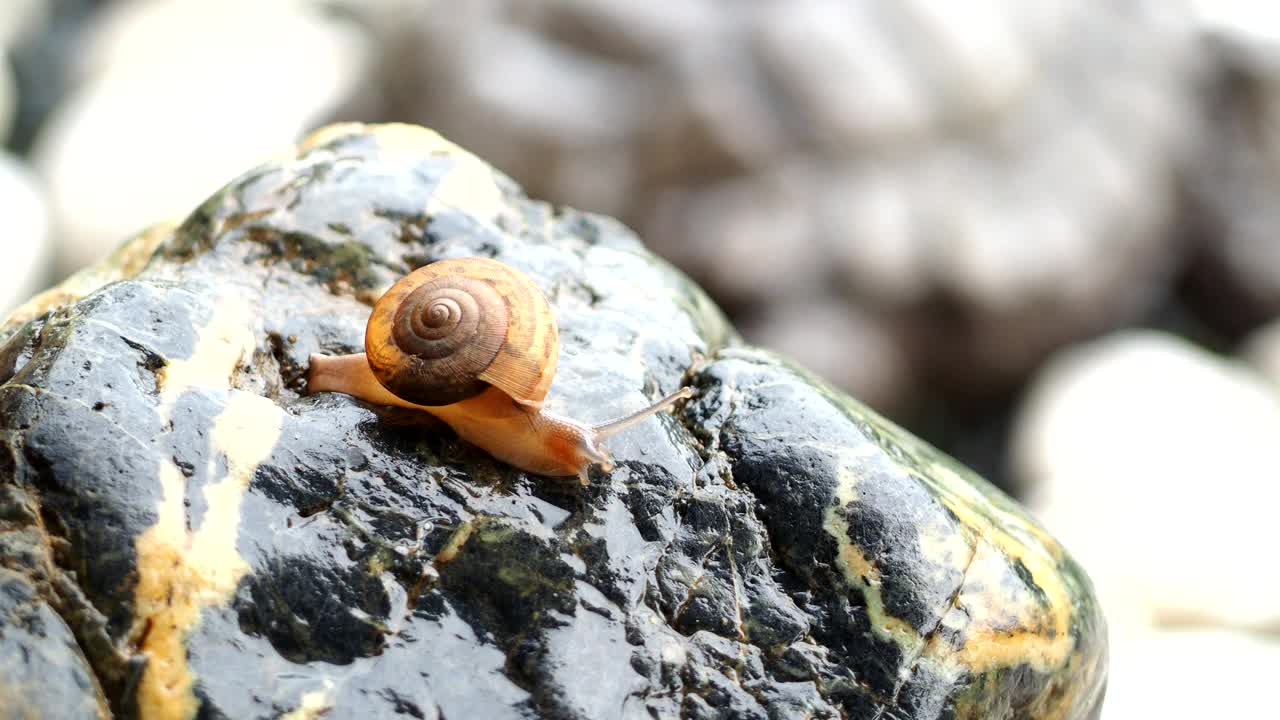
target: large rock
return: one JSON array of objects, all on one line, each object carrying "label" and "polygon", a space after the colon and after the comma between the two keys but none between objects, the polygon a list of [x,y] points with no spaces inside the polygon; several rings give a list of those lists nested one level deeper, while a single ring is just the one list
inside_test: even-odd
[{"label": "large rock", "polygon": [[[144,717],[354,716],[611,718],[615,717],[1086,718],[1098,712],[1107,670],[1105,629],[1088,580],[1058,543],[984,481],[860,405],[764,352],[743,346],[700,290],[647,252],[615,222],[526,200],[512,183],[432,132],[407,126],[339,126],[316,133],[292,154],[251,171],[221,190],[175,229],[159,229],[122,248],[117,269],[100,268],[41,298],[0,331],[0,488],[27,493],[31,510],[8,522],[55,559],[25,603],[54,609],[85,652],[99,702]],[[357,349],[371,300],[398,275],[436,258],[493,256],[527,271],[546,292],[561,324],[562,354],[549,408],[590,422],[623,413],[687,381],[700,393],[677,413],[649,420],[611,442],[618,469],[593,472],[590,487],[521,473],[458,440],[445,426],[334,394],[303,395],[308,354]],[[115,281],[84,295],[95,279]]]}]

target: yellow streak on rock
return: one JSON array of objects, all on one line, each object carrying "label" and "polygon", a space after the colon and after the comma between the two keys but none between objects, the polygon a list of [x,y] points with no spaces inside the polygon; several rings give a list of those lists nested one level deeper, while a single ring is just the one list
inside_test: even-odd
[{"label": "yellow streak on rock", "polygon": [[914,656],[923,648],[924,640],[909,623],[888,613],[884,605],[880,571],[850,538],[848,523],[838,512],[858,499],[856,488],[857,476],[849,457],[842,457],[837,481],[836,500],[824,513],[823,529],[836,540],[838,548],[836,565],[849,585],[862,591],[866,605],[866,609],[873,631],[882,638],[898,645],[906,654]]},{"label": "yellow streak on rock", "polygon": [[[1048,612],[1017,586],[1020,592],[1009,593],[1001,592],[1001,583],[1018,582],[1010,577],[1008,549],[998,549],[985,540],[979,540],[977,552],[955,604],[969,615],[964,644],[955,654],[957,661],[978,672],[1025,662],[1045,672],[1061,667],[1072,647],[1066,614],[1058,603],[1069,602],[1065,595],[1050,598],[1052,609]],[[1055,571],[1050,567],[1038,573],[1032,569],[1033,577],[1042,578]],[[1024,565],[1032,554],[1023,553]],[[1045,589],[1042,581],[1036,583]]]},{"label": "yellow streak on rock", "polygon": [[368,133],[374,136],[380,148],[386,152],[405,157],[431,157],[444,156],[453,160],[454,164],[428,198],[427,213],[434,213],[446,208],[460,208],[472,215],[489,219],[497,217],[506,206],[492,168],[478,157],[449,141],[435,131],[421,126],[399,123],[372,125],[357,123],[339,123],[319,129],[303,140],[299,147],[300,153],[319,147],[346,135]]},{"label": "yellow streak on rock", "polygon": [[[1102,669],[1103,655],[1097,654],[1073,653],[1062,668],[1058,669],[1037,695],[1022,707],[1020,717],[1030,717],[1045,720],[1065,720],[1079,717],[1082,710],[1095,706],[1105,686],[1098,677]],[[998,683],[992,676],[986,676],[955,697],[955,716],[957,720],[982,720],[990,715],[990,698]],[[949,647],[940,650],[933,645],[946,645],[945,641],[935,639],[921,664],[930,664],[932,668],[960,668],[951,656]],[[1085,697],[1082,691],[1092,689],[1091,695]]]},{"label": "yellow streak on rock", "polygon": [[167,421],[173,402],[185,391],[192,388],[228,388],[233,373],[245,355],[252,353],[255,344],[249,308],[243,301],[224,301],[208,324],[200,330],[195,350],[189,358],[170,360],[156,374],[161,393],[161,413]]},{"label": "yellow streak on rock", "polygon": [[[1059,671],[1068,661],[1075,647],[1069,631],[1074,607],[1060,570],[1061,548],[1045,531],[1022,517],[1002,510],[987,502],[984,495],[946,467],[938,467],[934,472],[952,475],[948,488],[954,488],[954,494],[944,495],[943,502],[957,517],[961,523],[978,531],[979,537],[974,556],[955,604],[969,616],[964,645],[954,655],[956,661],[977,673],[1025,661],[1041,672]],[[1044,604],[1028,592],[1006,594],[999,591],[1002,582],[1020,584],[1010,574],[1014,562],[1020,562],[1044,596]],[[992,522],[980,508],[996,515],[1000,522]]]},{"label": "yellow streak on rock", "polygon": [[191,582],[176,582],[176,577],[189,572],[184,556],[187,539],[184,523],[183,490],[185,481],[181,471],[171,463],[164,463],[158,468],[163,495],[159,505],[157,523],[136,539],[138,581],[135,591],[135,619],[132,636],[141,640],[139,650],[147,655],[148,663],[137,692],[137,703],[141,716],[182,718],[193,717],[197,710],[183,644],[186,628],[193,624],[199,610]]},{"label": "yellow streak on rock", "polygon": [[[968,568],[952,608],[944,612],[943,626],[963,633],[966,642],[958,650],[934,636],[927,640],[906,621],[888,614],[884,606],[879,569],[850,538],[848,523],[838,511],[857,500],[857,465],[842,457],[835,501],[824,516],[824,528],[838,543],[837,567],[851,587],[862,590],[872,627],[879,637],[896,643],[908,657],[918,656],[951,673],[961,669],[976,673],[1026,663],[1043,672],[1057,672],[1069,661],[1074,646],[1068,630],[1073,606],[1058,567],[1060,547],[1044,531],[1021,517],[993,505],[968,481],[941,464],[930,469],[946,490],[940,499],[972,533],[958,533],[953,526],[920,527],[920,548],[926,557],[943,568]],[[1045,606],[1025,588],[1012,567],[1019,560],[1047,599]]]},{"label": "yellow streak on rock", "polygon": [[436,555],[433,561],[437,564],[443,564],[452,561],[470,538],[475,529],[474,523],[469,521],[459,526],[452,534],[444,546]]},{"label": "yellow streak on rock", "polygon": [[229,381],[241,359],[254,348],[250,308],[242,301],[222,304],[208,326],[202,330],[192,357],[170,362],[159,375],[162,392],[159,410],[167,421],[178,395],[194,388],[210,389],[228,399],[214,423],[211,435],[210,481],[215,476],[219,453],[226,464],[222,477],[203,488],[206,509],[201,526],[190,533],[186,530],[185,479],[177,466],[167,461],[158,468],[163,497],[157,507],[158,522],[137,538],[139,580],[135,593],[135,618],[132,636],[149,660],[137,691],[138,714],[144,718],[192,718],[198,709],[193,692],[194,677],[187,662],[185,641],[204,608],[225,603],[249,567],[236,548],[242,496],[258,466],[269,454],[280,434],[282,413],[270,400],[248,393],[228,390]]}]

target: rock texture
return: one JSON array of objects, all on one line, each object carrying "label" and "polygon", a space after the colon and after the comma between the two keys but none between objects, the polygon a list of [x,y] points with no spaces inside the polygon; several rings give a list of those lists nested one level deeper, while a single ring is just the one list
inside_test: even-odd
[{"label": "rock texture", "polygon": [[[60,694],[71,718],[112,712],[149,717],[408,716],[431,718],[1088,718],[1099,711],[1107,669],[1105,628],[1087,578],[1056,541],[986,482],[850,399],[762,351],[743,346],[701,290],[649,254],[615,221],[528,201],[512,183],[432,132],[409,126],[335,126],[226,186],[175,228],[155,230],[119,251],[126,266],[104,267],[43,298],[0,330],[0,538],[20,538],[33,560],[4,566],[17,584],[0,611],[21,616],[25,633],[0,633],[0,658],[16,656],[41,633],[59,639],[23,673],[0,664],[0,703],[31,688],[25,681],[45,662],[82,690]],[[699,394],[674,414],[651,419],[610,442],[619,467],[586,487],[520,473],[458,440],[442,425],[338,395],[301,395],[308,353],[352,351],[360,344],[369,303],[397,276],[435,258],[493,256],[528,272],[547,294],[560,322],[562,357],[549,408],[590,422],[619,414],[687,381]]]}]

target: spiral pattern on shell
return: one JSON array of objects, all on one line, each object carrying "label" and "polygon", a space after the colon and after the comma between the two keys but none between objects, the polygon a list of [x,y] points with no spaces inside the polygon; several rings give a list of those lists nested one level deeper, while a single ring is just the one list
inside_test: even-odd
[{"label": "spiral pattern on shell", "polygon": [[521,404],[538,406],[545,395],[555,369],[558,352],[558,335],[548,303],[532,281],[514,268],[485,258],[467,258],[437,262],[414,271],[395,284],[375,305],[366,332],[366,352],[372,373],[393,394],[416,404],[432,406],[452,404],[482,392],[488,385],[496,385]]}]

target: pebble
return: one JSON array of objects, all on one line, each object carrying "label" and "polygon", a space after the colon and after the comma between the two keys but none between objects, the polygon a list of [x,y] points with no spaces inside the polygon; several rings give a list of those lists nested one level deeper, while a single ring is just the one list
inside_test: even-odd
[{"label": "pebble", "polygon": [[222,2],[214,4],[186,0],[168,3],[131,2],[110,6],[88,33],[81,59],[82,87],[58,107],[37,138],[32,161],[49,188],[57,235],[59,271],[64,274],[94,261],[139,227],[184,213],[231,178],[287,148],[307,130],[326,119],[352,97],[369,68],[368,39],[352,24],[295,3]]},{"label": "pebble", "polygon": [[1244,364],[1210,354],[1167,334],[1134,331],[1122,333],[1060,353],[1036,379],[1014,425],[1011,464],[1028,490],[1028,503],[1092,575],[1113,625],[1162,628],[1189,625],[1264,632],[1280,629],[1280,565],[1275,562],[1272,536],[1280,491],[1272,472],[1280,463],[1280,393]]},{"label": "pebble", "polygon": [[0,321],[30,296],[50,283],[51,249],[49,220],[45,199],[35,177],[19,159],[0,150],[0,198],[5,214],[4,262],[0,263]]}]

